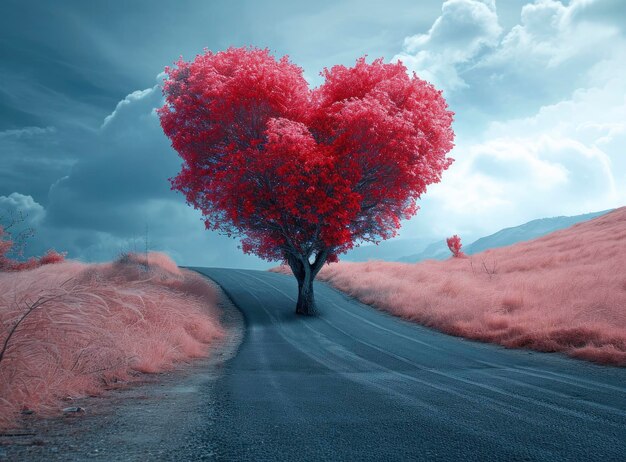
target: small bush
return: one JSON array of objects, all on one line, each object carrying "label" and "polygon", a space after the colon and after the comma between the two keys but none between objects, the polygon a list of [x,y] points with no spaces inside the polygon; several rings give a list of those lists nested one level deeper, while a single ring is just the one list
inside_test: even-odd
[{"label": "small bush", "polygon": [[461,238],[456,234],[446,239],[447,244],[454,258],[459,258],[464,256],[464,254],[461,250],[462,245],[461,242]]},{"label": "small bush", "polygon": [[11,240],[10,236],[0,224],[0,272],[10,272],[31,270],[43,265],[60,263],[65,260],[65,253],[59,253],[51,248],[44,256],[38,258],[32,257],[25,261],[18,261],[8,256],[13,249],[15,243]]},{"label": "small bush", "polygon": [[54,250],[55,249],[50,249],[45,255],[39,258],[39,265],[56,264],[61,263],[65,261],[65,253],[60,253]]}]

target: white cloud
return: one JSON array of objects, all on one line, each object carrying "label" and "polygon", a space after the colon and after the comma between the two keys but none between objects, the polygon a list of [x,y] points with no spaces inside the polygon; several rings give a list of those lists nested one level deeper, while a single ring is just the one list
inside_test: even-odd
[{"label": "white cloud", "polygon": [[40,127],[32,126],[18,129],[12,129],[0,131],[0,139],[5,138],[28,138],[40,135],[55,133],[56,131],[55,127]]},{"label": "white cloud", "polygon": [[463,66],[481,54],[484,49],[497,45],[502,29],[498,23],[494,0],[447,0],[442,7],[442,13],[427,33],[415,35],[405,38],[403,52],[395,56],[392,61],[401,60],[410,71],[414,71],[422,78],[429,81],[438,87],[450,91],[468,86],[460,74]]},{"label": "white cloud", "polygon": [[417,218],[406,225],[405,236],[416,235],[436,229],[442,235],[459,232],[476,238],[509,226],[513,226],[538,218],[563,215],[575,215],[624,205],[626,190],[618,184],[612,172],[610,159],[606,152],[594,146],[589,146],[570,138],[554,137],[543,134],[539,138],[525,137],[501,137],[463,148],[464,155],[444,176],[442,183],[432,186],[424,200]]},{"label": "white cloud", "polygon": [[[441,13],[427,32],[406,37],[402,51],[391,60],[402,60],[410,70],[441,88],[462,118],[464,113],[470,114],[473,122],[478,125],[490,117],[515,117],[521,114],[530,115],[543,105],[555,103],[567,97],[576,89],[594,85],[600,73],[614,72],[606,64],[625,49],[624,24],[609,20],[606,4],[615,10],[624,9],[618,3],[607,0],[600,1],[582,0],[567,3],[554,0],[537,0],[521,7],[519,23],[506,32],[500,25],[494,2],[485,2],[477,0],[448,0],[443,4]],[[598,14],[599,5],[605,5],[602,14]]]},{"label": "white cloud", "polygon": [[159,86],[157,85],[154,87],[142,90],[137,90],[127,95],[123,100],[119,101],[114,111],[110,115],[106,116],[102,124],[101,129],[103,129],[114,121],[116,117],[119,118],[118,114],[126,109],[127,110],[132,107],[134,107],[133,103],[135,103],[147,98],[151,95],[156,91],[158,91]]},{"label": "white cloud", "polygon": [[[402,18],[387,8],[384,27],[367,28],[368,10],[358,9],[358,20],[347,48],[335,49],[336,34],[321,34],[312,57],[324,55],[323,63],[353,62],[355,49],[361,50],[364,42],[375,53],[387,30],[411,22],[416,27],[394,59],[402,59],[409,68],[446,91],[452,110],[457,112],[455,130],[460,134],[453,155],[457,160],[440,183],[431,187],[421,203],[422,210],[402,231],[403,238],[425,234],[438,237],[459,233],[476,237],[535,218],[600,210],[626,203],[626,85],[626,59],[623,18],[625,1],[619,0],[538,0],[519,9],[519,24],[504,30],[493,0],[447,0],[437,20],[419,25],[431,15],[421,12],[423,4],[406,9]],[[4,153],[11,147],[15,159],[26,157],[19,141],[28,140],[46,160],[38,163],[48,175],[52,162],[65,162],[45,179],[43,192],[20,189],[35,172],[31,165],[7,163],[2,201],[34,211],[33,217],[39,217],[41,252],[52,246],[89,260],[107,259],[140,243],[147,222],[154,247],[169,250],[181,263],[258,266],[258,260],[241,255],[236,242],[205,231],[198,212],[185,205],[182,197],[170,191],[167,178],[176,174],[180,162],[159,126],[153,110],[162,104],[159,85],[128,94],[105,119],[93,123],[81,113],[75,119],[88,129],[51,135],[52,128],[29,127],[0,133]],[[285,24],[295,62],[309,59],[301,30],[317,30],[320,21],[308,15]],[[332,30],[346,28],[352,6],[334,6]],[[37,107],[49,107],[36,97]],[[499,2],[501,11],[512,3]],[[336,53],[318,53],[331,47]],[[438,9],[442,2],[425,6]],[[53,184],[46,202],[49,184]]]},{"label": "white cloud", "polygon": [[29,195],[25,195],[15,192],[5,196],[0,196],[0,217],[3,221],[0,224],[6,225],[5,220],[9,220],[13,218],[19,218],[24,219],[20,226],[36,227],[41,223],[45,216],[45,210],[43,206],[38,203]]},{"label": "white cloud", "polygon": [[564,64],[570,59],[581,65],[581,71],[585,71],[582,65],[599,61],[604,56],[610,55],[613,45],[611,41],[619,36],[619,31],[614,27],[601,23],[585,21],[583,16],[574,13],[583,6],[581,2],[576,2],[566,6],[559,1],[549,0],[539,0],[524,6],[521,11],[521,23],[513,28],[502,40],[499,46],[492,55],[485,57],[480,66],[514,65],[527,69],[541,66],[552,69]]},{"label": "white cloud", "polygon": [[612,81],[602,88],[579,89],[570,99],[543,107],[532,117],[494,122],[483,135],[484,141],[476,143],[461,143],[455,150],[456,163],[444,176],[443,182],[430,189],[423,206],[440,212],[431,214],[431,220],[444,222],[477,235],[545,216],[572,215],[618,207],[626,204],[626,156],[623,148],[626,142],[626,79],[621,86]]},{"label": "white cloud", "polygon": [[[433,186],[425,196],[419,216],[406,225],[405,237],[428,231],[433,222],[435,231],[444,234],[459,232],[475,237],[536,218],[559,215],[572,215],[626,205],[626,72],[626,43],[615,22],[610,22],[607,11],[591,15],[600,2],[591,0],[576,0],[566,4],[551,0],[538,0],[523,6],[519,23],[501,38],[478,54],[468,53],[469,61],[458,60],[444,48],[429,44],[436,22],[430,32],[414,39],[422,48],[416,53],[428,52],[443,60],[452,55],[448,63],[465,84],[447,86],[457,114],[457,133],[471,132],[473,136],[461,136],[452,155],[458,160],[443,177],[442,183]],[[486,120],[482,127],[471,116],[482,112]],[[447,78],[452,72],[438,74],[438,78]],[[450,43],[454,43],[454,32],[450,30]],[[442,67],[434,66],[434,72],[439,72]],[[612,8],[622,7],[613,2]]]},{"label": "white cloud", "polygon": [[174,257],[179,264],[194,265],[268,267],[255,257],[243,255],[236,241],[206,230],[201,220],[201,215],[186,204],[182,195],[171,192],[168,178],[176,175],[181,162],[162,131],[154,109],[164,104],[160,85],[148,89],[132,92],[117,104],[115,109],[105,120],[100,129],[82,133],[81,139],[72,141],[88,151],[88,155],[81,156],[68,173],[54,183],[50,189],[46,215],[29,250],[33,254],[41,253],[51,246],[63,251],[68,251],[70,257],[91,261],[100,261],[115,258],[123,251],[143,250],[146,225],[150,249],[165,251]]}]

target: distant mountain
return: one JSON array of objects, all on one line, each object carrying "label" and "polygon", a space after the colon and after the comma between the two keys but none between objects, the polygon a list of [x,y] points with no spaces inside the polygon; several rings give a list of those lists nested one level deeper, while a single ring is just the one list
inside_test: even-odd
[{"label": "distant mountain", "polygon": [[414,238],[410,239],[400,239],[388,241],[384,241],[377,245],[370,244],[357,247],[351,250],[345,255],[340,257],[342,261],[346,261],[359,262],[371,260],[377,260],[394,261],[403,256],[416,251],[420,251],[425,248],[428,244],[432,242],[432,239],[425,239]]},{"label": "distant mountain", "polygon": [[[549,218],[537,219],[515,227],[507,228],[501,230],[491,235],[481,238],[466,246],[462,249],[466,254],[471,255],[489,249],[508,246],[519,242],[531,240],[561,229],[567,228],[577,223],[586,221],[610,212],[611,210],[603,211],[574,216],[562,216]],[[451,255],[444,238],[426,247],[422,252],[399,258],[397,261],[413,263],[429,259],[442,260],[447,258]]]},{"label": "distant mountain", "polygon": [[436,241],[430,244],[421,252],[407,256],[401,257],[396,261],[411,263],[417,262],[429,259],[442,260],[448,258],[451,254],[444,239]]},{"label": "distant mountain", "polygon": [[486,237],[481,238],[469,245],[464,249],[467,254],[474,254],[492,248],[504,247],[518,242],[525,241],[537,238],[561,229],[567,228],[577,223],[586,221],[605,214],[612,210],[606,210],[604,211],[591,213],[569,217],[565,216],[550,218],[537,219],[516,227],[506,228]]}]

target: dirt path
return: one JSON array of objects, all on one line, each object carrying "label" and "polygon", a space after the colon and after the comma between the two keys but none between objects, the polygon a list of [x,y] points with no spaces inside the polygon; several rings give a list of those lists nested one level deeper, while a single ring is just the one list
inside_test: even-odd
[{"label": "dirt path", "polygon": [[210,358],[182,366],[177,370],[148,377],[145,383],[126,389],[112,391],[103,397],[82,399],[71,402],[67,406],[79,406],[87,409],[85,413],[43,420],[26,418],[25,428],[11,436],[0,436],[0,461],[47,461],[120,460],[129,461],[160,460],[195,460],[210,459],[213,451],[205,439],[199,441],[194,438],[197,429],[211,424],[217,398],[212,384],[222,375],[223,363],[235,355],[243,337],[243,320],[241,314],[220,291],[223,313],[222,322],[227,332],[226,338],[214,351]]}]

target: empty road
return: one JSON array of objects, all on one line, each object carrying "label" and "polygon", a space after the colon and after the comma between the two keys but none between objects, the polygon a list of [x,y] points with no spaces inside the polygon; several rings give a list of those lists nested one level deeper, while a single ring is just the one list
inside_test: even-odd
[{"label": "empty road", "polygon": [[320,315],[309,319],[295,316],[296,283],[293,277],[261,271],[203,268],[192,268],[218,283],[244,315],[247,330],[238,354],[226,364],[225,374],[217,382],[216,403],[200,439],[217,460],[527,460],[626,461],[626,370],[595,365],[557,355],[507,349],[452,337],[403,321],[359,303],[321,282],[315,286]]}]

